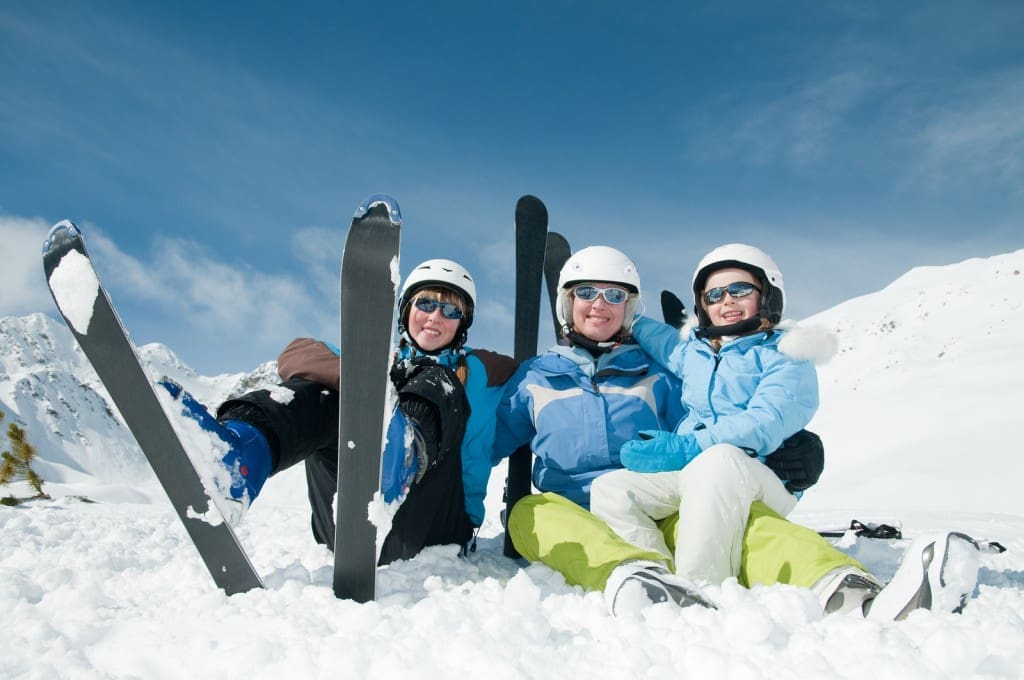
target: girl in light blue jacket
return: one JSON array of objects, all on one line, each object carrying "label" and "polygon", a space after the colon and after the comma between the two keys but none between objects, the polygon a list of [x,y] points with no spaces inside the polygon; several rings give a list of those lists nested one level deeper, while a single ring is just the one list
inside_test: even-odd
[{"label": "girl in light blue jacket", "polygon": [[[592,511],[629,542],[674,559],[676,573],[700,583],[717,584],[740,573],[744,532],[752,504],[759,500],[783,517],[793,509],[798,498],[787,490],[784,483],[763,461],[810,421],[819,404],[816,370],[806,354],[806,343],[792,342],[787,332],[777,328],[785,305],[782,276],[774,262],[758,248],[732,243],[712,251],[699,265],[693,279],[697,325],[681,339],[673,330],[646,319],[634,324],[633,335],[646,352],[682,379],[684,416],[673,431],[641,431],[643,439],[624,444],[619,455],[626,469],[604,475],[592,486]],[[657,522],[679,512],[675,551],[670,552]]]}]

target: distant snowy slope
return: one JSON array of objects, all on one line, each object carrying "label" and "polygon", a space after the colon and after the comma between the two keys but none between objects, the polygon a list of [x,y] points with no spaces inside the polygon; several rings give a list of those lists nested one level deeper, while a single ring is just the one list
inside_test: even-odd
[{"label": "distant snowy slope", "polygon": [[827,467],[820,483],[800,502],[801,509],[850,508],[904,508],[913,505],[916,509],[1020,513],[1019,486],[1024,474],[1024,460],[1020,448],[1020,404],[1024,402],[1024,250],[985,259],[971,259],[951,266],[915,268],[879,292],[851,300],[804,321],[835,330],[839,339],[839,355],[820,369],[821,409],[809,428],[820,433],[827,444]]},{"label": "distant snowy slope", "polygon": [[[53,493],[66,485],[101,500],[145,500],[163,496],[141,452],[116,411],[107,393],[64,324],[42,314],[0,318],[0,408],[7,416],[6,422],[20,422],[27,430],[30,442],[37,450],[36,468],[46,482],[46,491]],[[164,346],[153,344],[138,349],[149,374],[156,377],[167,375],[179,381],[206,403],[217,404],[228,396],[276,379],[276,369],[271,361],[250,374],[234,374],[209,378],[197,375]]]}]

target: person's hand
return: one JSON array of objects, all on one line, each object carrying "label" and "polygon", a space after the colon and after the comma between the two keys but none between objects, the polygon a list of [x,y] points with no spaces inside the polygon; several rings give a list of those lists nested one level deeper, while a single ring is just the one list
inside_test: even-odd
[{"label": "person's hand", "polygon": [[417,472],[414,481],[419,482],[427,472],[438,465],[443,458],[443,452],[440,448],[440,425],[436,410],[432,404],[424,399],[409,395],[402,395],[400,402],[400,408],[404,413],[413,429],[415,454],[419,460]]},{"label": "person's hand", "polygon": [[435,408],[428,402],[415,396],[409,396],[402,399],[389,424],[386,444],[382,454],[381,469],[381,489],[385,502],[389,503],[405,496],[413,485],[420,482],[427,473],[438,464],[443,456],[438,443],[438,421]]},{"label": "person's hand", "polygon": [[766,457],[765,463],[784,483],[788,491],[794,493],[805,490],[816,483],[822,473],[824,465],[824,448],[821,440],[815,433],[805,430],[801,430],[783,442],[779,449]]},{"label": "person's hand", "polygon": [[629,441],[620,448],[620,460],[627,469],[639,472],[656,472],[680,470],[702,451],[693,434],[681,435],[659,430],[644,430],[639,433],[644,439]]}]

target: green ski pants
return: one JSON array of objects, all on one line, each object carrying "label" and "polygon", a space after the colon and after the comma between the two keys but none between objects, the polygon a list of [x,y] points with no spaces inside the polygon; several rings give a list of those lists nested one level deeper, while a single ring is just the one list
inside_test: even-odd
[{"label": "green ski pants", "polygon": [[[513,543],[522,556],[532,562],[541,562],[562,573],[568,583],[592,590],[603,590],[609,574],[618,565],[630,560],[652,560],[665,563],[664,555],[637,548],[618,536],[601,520],[580,506],[556,494],[544,493],[525,497],[515,505],[508,520],[508,529]],[[843,566],[853,566],[866,571],[862,564],[835,548],[815,531],[790,522],[758,501],[751,508],[743,545],[742,567],[738,579],[742,585],[785,583],[809,588],[828,572]],[[659,522],[669,548],[674,551],[677,514]]]}]

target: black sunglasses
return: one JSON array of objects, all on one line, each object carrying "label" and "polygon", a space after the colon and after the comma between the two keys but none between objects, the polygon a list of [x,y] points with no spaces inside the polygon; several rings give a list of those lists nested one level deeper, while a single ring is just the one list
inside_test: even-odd
[{"label": "black sunglasses", "polygon": [[709,305],[718,303],[722,301],[726,293],[736,299],[748,296],[755,291],[761,292],[761,289],[752,283],[746,282],[735,282],[723,287],[717,287],[707,290],[703,295],[704,302]]},{"label": "black sunglasses", "polygon": [[443,302],[435,299],[422,297],[417,297],[413,303],[416,308],[421,311],[428,314],[439,308],[443,317],[451,320],[462,319],[464,315],[461,309],[455,303]]}]

